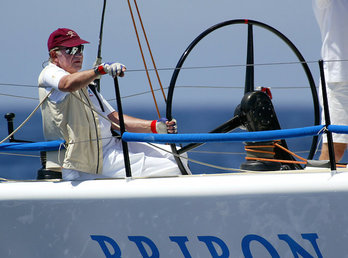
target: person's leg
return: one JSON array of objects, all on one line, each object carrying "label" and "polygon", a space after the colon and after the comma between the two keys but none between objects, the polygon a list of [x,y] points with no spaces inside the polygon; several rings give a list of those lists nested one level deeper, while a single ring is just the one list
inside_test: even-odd
[{"label": "person's leg", "polygon": [[[348,83],[346,82],[336,83],[328,82],[326,87],[327,91],[327,96],[328,100],[330,117],[330,121],[332,125],[348,125]],[[347,147],[348,139],[348,134],[342,134],[332,133],[332,137],[334,144],[335,158],[337,163],[341,160]],[[321,160],[329,160],[329,156],[326,133],[323,136],[323,144],[320,157],[318,158]],[[325,124],[325,115],[323,110],[322,101],[322,95],[321,88],[320,86],[319,98],[321,106],[321,118],[322,124]]]},{"label": "person's leg", "polygon": [[[347,147],[347,144],[345,143],[334,143],[335,161],[338,162],[341,160]],[[321,156],[320,154],[319,160],[329,160],[329,156],[328,145],[327,143],[323,143],[321,151]]]},{"label": "person's leg", "polygon": [[[145,143],[137,143],[133,142],[129,144],[129,150],[134,153],[141,152],[145,153],[145,160],[143,170],[141,176],[167,176],[182,175],[172,153],[170,145],[158,144],[154,144],[150,145]],[[192,174],[188,167],[188,160],[184,158],[187,157],[187,153],[182,154],[183,158],[181,158],[182,162],[186,169],[189,174]]]}]

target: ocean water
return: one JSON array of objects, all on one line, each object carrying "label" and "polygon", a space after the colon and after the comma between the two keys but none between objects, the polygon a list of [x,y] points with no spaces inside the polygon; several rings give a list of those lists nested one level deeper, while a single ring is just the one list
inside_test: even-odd
[{"label": "ocean water", "polygon": [[[208,132],[229,119],[233,117],[233,111],[220,107],[214,108],[200,106],[202,107],[176,109],[173,115],[177,120],[180,133],[199,133]],[[244,143],[208,143],[188,153],[190,159],[221,167],[238,169],[245,160]],[[38,152],[23,152],[16,155],[0,154],[0,177],[12,179],[36,179],[37,172],[41,165]],[[276,111],[282,128],[294,128],[313,125],[313,113],[311,108],[303,107],[285,107]],[[15,136],[16,139],[32,141],[43,141],[41,115],[38,111],[31,119]],[[30,114],[31,110],[22,110],[6,110],[1,114],[0,121],[0,135],[3,140],[7,135],[7,122],[4,116],[7,112],[11,112],[15,113],[14,126],[15,128]],[[311,144],[312,137],[303,137],[303,138],[287,140],[290,150],[307,159],[308,152]],[[190,162],[190,168],[194,174],[207,173],[222,173],[229,172],[229,170],[223,170],[193,162]],[[128,110],[127,114],[148,119],[153,116],[153,110],[136,109]],[[319,157],[317,153],[315,157]]]}]

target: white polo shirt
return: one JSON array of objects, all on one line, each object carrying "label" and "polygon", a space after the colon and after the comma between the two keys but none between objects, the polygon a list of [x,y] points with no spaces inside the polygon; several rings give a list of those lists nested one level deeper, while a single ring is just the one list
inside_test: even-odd
[{"label": "white polo shirt", "polygon": [[[63,92],[58,89],[59,82],[62,77],[69,74],[68,72],[57,66],[55,64],[49,63],[44,69],[41,73],[39,77],[39,86],[44,86],[48,94],[52,88],[55,89],[48,98],[53,102],[58,103],[64,100],[64,99],[70,92]],[[114,111],[113,107],[107,102],[101,94],[97,93],[99,98],[102,102],[104,109],[104,113],[100,106],[99,102],[97,98],[90,88],[88,88],[88,93],[95,110],[101,113],[105,117]],[[102,143],[104,148],[109,142],[112,137],[112,135],[110,131],[111,123],[107,120],[100,116],[99,117],[99,122],[101,131]]]}]

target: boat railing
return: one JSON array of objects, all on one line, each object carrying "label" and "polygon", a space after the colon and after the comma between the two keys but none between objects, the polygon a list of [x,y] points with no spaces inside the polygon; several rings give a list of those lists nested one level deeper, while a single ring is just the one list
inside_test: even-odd
[{"label": "boat railing", "polygon": [[[323,124],[316,126],[312,126],[301,128],[275,130],[252,132],[226,133],[203,133],[181,134],[163,134],[141,133],[137,133],[125,132],[122,137],[123,140],[127,142],[139,142],[162,143],[196,143],[219,142],[241,142],[246,141],[250,142],[257,141],[263,141],[281,139],[319,135],[328,131],[339,133],[348,134],[348,126],[338,125],[331,125],[326,128]],[[64,140],[56,140],[54,141],[30,142],[9,142],[0,144],[0,152],[35,151],[56,151],[60,149],[64,146],[65,142]]]},{"label": "boat railing", "polygon": [[[161,134],[125,132],[122,136],[122,140],[126,142],[168,143],[178,144],[183,143],[198,143],[221,142],[258,142],[294,138],[313,136],[319,136],[325,133],[332,132],[330,133],[348,134],[348,126],[340,125],[331,125],[327,126],[323,125],[318,125],[316,126],[311,126],[307,127],[265,131],[247,132],[221,133],[201,133],[179,134]],[[54,141],[30,142],[12,142],[0,144],[0,152],[37,151],[58,151],[65,148],[65,140],[56,140]]]},{"label": "boat railing", "polygon": [[[319,135],[323,133],[326,129],[324,125],[320,125],[316,126],[312,126],[301,128],[274,130],[265,131],[247,132],[225,133],[204,133],[182,134],[157,134],[137,133],[125,132],[122,137],[123,140],[127,142],[140,142],[163,143],[196,143],[219,142],[256,142],[299,137],[312,136]],[[344,132],[348,133],[348,126],[330,126],[328,127],[334,130],[340,130],[343,134]]]}]

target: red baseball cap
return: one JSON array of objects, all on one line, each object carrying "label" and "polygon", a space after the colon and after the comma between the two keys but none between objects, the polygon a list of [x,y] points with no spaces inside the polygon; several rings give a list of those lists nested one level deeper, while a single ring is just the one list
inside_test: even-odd
[{"label": "red baseball cap", "polygon": [[76,32],[70,29],[64,28],[58,28],[58,29],[51,33],[48,40],[47,44],[48,48],[49,51],[55,47],[61,46],[66,47],[72,47],[87,43],[88,44],[89,42],[82,39],[79,36]]}]

